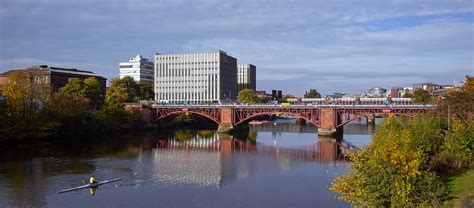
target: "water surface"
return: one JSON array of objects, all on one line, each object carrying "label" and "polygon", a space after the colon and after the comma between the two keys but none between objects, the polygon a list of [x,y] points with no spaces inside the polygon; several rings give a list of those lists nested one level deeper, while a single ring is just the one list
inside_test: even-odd
[{"label": "water surface", "polygon": [[[0,206],[93,207],[288,207],[346,207],[350,205],[334,198],[334,194],[327,189],[331,180],[345,172],[350,164],[344,156],[345,152],[369,143],[373,127],[360,122],[349,123],[344,128],[344,141],[338,142],[330,138],[318,138],[316,128],[310,125],[296,125],[294,120],[286,119],[264,124],[252,126],[249,133],[237,136],[223,135],[208,130],[194,131],[186,130],[115,136],[111,138],[96,138],[79,141],[44,141],[15,144],[0,144]],[[82,185],[90,175],[95,175],[98,180],[121,178],[119,182],[104,185],[97,189],[86,189],[60,194],[56,193],[63,189]]]}]

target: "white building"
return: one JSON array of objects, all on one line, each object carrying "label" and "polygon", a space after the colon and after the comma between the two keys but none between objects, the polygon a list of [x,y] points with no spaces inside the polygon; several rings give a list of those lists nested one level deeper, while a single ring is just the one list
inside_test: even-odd
[{"label": "white building", "polygon": [[128,76],[134,78],[135,81],[142,81],[153,85],[154,81],[154,63],[148,59],[144,58],[140,55],[135,56],[137,57],[132,58],[127,62],[120,63],[119,65],[120,71],[119,75],[121,79]]},{"label": "white building", "polygon": [[155,57],[155,96],[156,100],[174,103],[225,103],[235,101],[237,94],[237,62],[236,58],[232,57],[221,51],[215,52],[196,53],[178,54],[161,54],[157,53]]},{"label": "white building", "polygon": [[256,89],[256,68],[254,65],[250,64],[238,64],[237,77],[238,91],[245,89],[250,89],[254,91],[255,93]]}]

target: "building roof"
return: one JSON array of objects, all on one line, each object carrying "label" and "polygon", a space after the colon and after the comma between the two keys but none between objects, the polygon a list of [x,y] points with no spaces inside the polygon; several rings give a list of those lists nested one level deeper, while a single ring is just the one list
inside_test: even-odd
[{"label": "building roof", "polygon": [[8,76],[12,73],[15,72],[20,71],[22,70],[17,69],[15,70],[10,70],[0,74],[0,76],[4,76],[2,77]]},{"label": "building roof", "polygon": [[[51,67],[47,65],[38,65],[37,68],[44,71],[48,73],[54,72],[59,73],[73,74],[77,75],[92,76],[105,79],[105,78],[94,73],[90,71],[74,69],[75,68],[65,68],[55,67]],[[24,70],[25,69],[18,69],[14,70],[11,70],[0,74],[0,76],[9,76],[11,73]]]}]

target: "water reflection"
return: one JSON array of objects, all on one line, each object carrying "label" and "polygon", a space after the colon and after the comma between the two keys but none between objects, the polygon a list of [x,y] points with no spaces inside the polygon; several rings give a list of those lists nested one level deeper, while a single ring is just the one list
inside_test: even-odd
[{"label": "water reflection", "polygon": [[[283,187],[295,184],[294,177],[307,182],[300,184],[303,189],[309,184],[322,192],[319,200],[323,200],[332,205],[339,203],[334,200],[326,189],[327,183],[335,174],[345,170],[347,162],[346,154],[355,148],[349,143],[328,138],[317,138],[316,129],[310,125],[296,125],[277,120],[277,125],[272,124],[251,127],[250,131],[240,135],[226,135],[207,130],[199,131],[184,130],[167,132],[159,132],[136,135],[124,135],[119,137],[90,139],[82,141],[62,141],[36,142],[28,144],[0,144],[0,191],[0,206],[41,206],[45,205],[60,206],[81,206],[81,198],[94,196],[96,200],[110,200],[112,195],[117,202],[131,201],[130,196],[120,199],[112,189],[127,191],[131,189],[145,193],[153,193],[159,190],[172,190],[176,191],[192,189],[201,193],[216,194],[214,190],[221,190],[217,193],[244,193],[248,189],[263,191],[262,197],[271,197],[276,190],[272,189],[274,181],[266,181],[278,174],[288,172],[277,179],[279,184]],[[100,179],[123,178],[122,182],[104,185],[98,189],[83,190],[57,196],[57,191],[81,185],[91,174]],[[314,194],[302,192],[296,196],[307,202],[314,200]],[[319,179],[315,181],[310,176],[300,177],[309,173],[318,175]],[[261,178],[250,185],[244,182],[255,178]],[[142,198],[151,201],[155,198]],[[194,192],[189,194],[192,199]]]},{"label": "water reflection", "polygon": [[[298,160],[331,163],[346,162],[346,154],[352,148],[344,142],[328,139],[321,139],[313,144],[296,148],[289,148],[281,147],[277,144],[270,146],[263,144],[257,142],[251,138],[239,139],[227,134],[209,133],[204,138],[198,131],[196,135],[189,130],[181,130],[176,133],[174,138],[162,138],[152,135],[156,139],[156,143],[144,146],[149,147],[154,146],[157,148],[152,153],[154,160],[154,179],[157,181],[163,181],[188,184],[194,184],[202,186],[214,186],[219,187],[231,182],[237,178],[246,176],[249,172],[254,172],[260,169],[273,169],[280,168],[280,164],[276,163],[269,163],[264,159],[259,161],[259,157],[275,157],[282,163],[286,163],[287,167],[291,161]],[[253,155],[251,160],[243,156]],[[184,139],[182,135],[189,135]],[[250,133],[252,136],[255,132]]]}]

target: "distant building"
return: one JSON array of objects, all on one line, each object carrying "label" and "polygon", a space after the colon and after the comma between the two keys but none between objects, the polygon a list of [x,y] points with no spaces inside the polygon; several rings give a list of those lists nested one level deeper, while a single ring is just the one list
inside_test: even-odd
[{"label": "distant building", "polygon": [[160,101],[166,101],[172,103],[223,103],[235,101],[237,96],[237,59],[222,51],[215,52],[196,53],[174,54],[161,54],[157,53],[155,57],[155,98]]},{"label": "distant building", "polygon": [[282,91],[280,90],[272,90],[271,99],[273,100],[277,100],[277,101],[282,99],[283,95],[282,97]]},{"label": "distant building", "polygon": [[238,64],[237,67],[237,77],[238,91],[245,89],[250,89],[254,91],[256,91],[256,68],[254,65],[250,64]]},{"label": "distant building", "polygon": [[390,93],[389,93],[392,99],[393,98],[400,98],[402,97],[404,93],[404,89],[399,87],[393,87],[390,89]]},{"label": "distant building", "polygon": [[418,84],[414,84],[413,87],[414,90],[418,89],[422,89],[430,93],[431,93],[436,90],[441,89],[441,86],[437,84],[431,83],[416,83]]},{"label": "distant building", "polygon": [[[68,83],[69,79],[72,78],[87,79],[85,78],[93,77],[97,79],[101,87],[102,91],[102,94],[105,98],[106,90],[106,78],[98,75],[90,71],[80,70],[71,68],[67,68],[51,67],[47,65],[40,65],[35,69],[39,69],[44,79],[48,80],[51,84],[53,91],[57,91]],[[20,70],[11,70],[4,73],[0,74],[0,90],[2,86],[8,82],[8,78],[10,74],[16,71],[22,71]]]},{"label": "distant building", "polygon": [[148,59],[144,58],[140,55],[135,56],[137,57],[132,58],[127,62],[125,62],[119,63],[119,75],[120,79],[124,78],[125,77],[132,77],[136,82],[142,81],[146,83],[148,83],[152,85],[154,84],[154,63]]},{"label": "distant building", "polygon": [[271,94],[267,94],[266,91],[255,91],[258,98],[259,102],[261,102],[265,103],[271,100],[272,99],[272,95]]},{"label": "distant building", "polygon": [[371,97],[379,97],[377,98],[385,97],[385,95],[387,91],[385,88],[381,87],[374,87],[369,90],[369,95],[370,93]]},{"label": "distant building", "polygon": [[327,95],[326,97],[335,98],[342,98],[346,96],[346,93],[344,92],[336,92],[331,95]]}]

